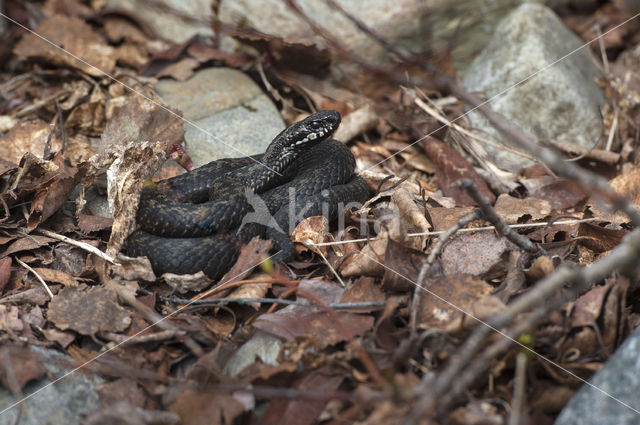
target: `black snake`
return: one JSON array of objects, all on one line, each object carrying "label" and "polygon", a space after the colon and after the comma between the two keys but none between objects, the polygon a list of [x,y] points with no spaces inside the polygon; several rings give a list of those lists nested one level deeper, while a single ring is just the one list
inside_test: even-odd
[{"label": "black snake", "polygon": [[148,257],[156,273],[190,274],[201,270],[212,279],[219,279],[237,259],[240,245],[247,242],[256,235],[273,239],[279,252],[272,258],[274,262],[289,260],[294,254],[293,245],[288,236],[298,222],[309,216],[324,215],[331,220],[338,216],[341,204],[365,202],[368,194],[367,183],[354,173],[355,159],[345,144],[329,138],[340,124],[340,114],[335,111],[322,111],[294,124],[275,137],[263,154],[242,158],[229,158],[214,161],[190,172],[146,187],[143,191],[137,217],[140,229],[129,236],[126,247],[130,255]]}]

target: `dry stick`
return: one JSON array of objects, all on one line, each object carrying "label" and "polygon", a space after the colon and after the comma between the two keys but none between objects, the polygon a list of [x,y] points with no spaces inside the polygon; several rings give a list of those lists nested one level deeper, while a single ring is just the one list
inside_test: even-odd
[{"label": "dry stick", "polygon": [[65,154],[67,143],[67,137],[66,132],[64,126],[64,119],[63,112],[58,101],[55,102],[58,115],[58,119],[59,119],[58,123],[60,131],[61,139],[61,153]]},{"label": "dry stick", "polygon": [[307,238],[302,242],[304,246],[310,249],[321,257],[323,261],[328,267],[337,279],[343,288],[347,286],[346,285],[339,275],[333,266],[329,262],[325,256],[319,248],[315,247],[314,243],[311,239]]},{"label": "dry stick", "polygon": [[[616,165],[620,159],[620,154],[606,150],[591,148],[587,148],[571,143],[563,141],[551,139],[541,141],[541,143],[554,147],[566,153],[579,155],[579,158],[590,158],[609,165]],[[572,160],[576,160],[577,158],[572,158]],[[612,130],[612,134],[616,130]],[[616,119],[614,116],[614,123]]]},{"label": "dry stick", "polygon": [[519,425],[520,421],[520,414],[524,405],[525,388],[526,378],[526,371],[527,357],[525,353],[521,352],[517,354],[516,363],[516,374],[514,383],[513,400],[511,408],[511,413],[509,417],[509,425]]},{"label": "dry stick", "polygon": [[38,228],[35,231],[49,237],[56,239],[85,250],[99,257],[112,264],[117,264],[114,258],[95,247],[86,243],[80,241],[76,241],[63,235],[58,234],[47,230]]},{"label": "dry stick", "polygon": [[10,211],[8,206],[5,200],[4,201],[4,197],[0,196],[0,203],[2,204],[4,211],[5,215],[1,220],[0,218],[0,222],[3,222],[7,220],[10,216]]},{"label": "dry stick", "polygon": [[53,294],[46,283],[43,279],[35,270],[18,258],[14,256],[14,258],[19,265],[31,272],[42,285],[52,300],[53,300],[54,296]]},{"label": "dry stick", "polygon": [[[506,223],[505,223],[490,204],[489,200],[480,192],[475,184],[471,179],[465,178],[457,181],[456,185],[465,189],[470,196],[478,205],[485,219],[491,222],[502,235],[522,249],[533,254],[545,254],[544,249],[531,242],[528,238],[516,232]],[[419,279],[418,283],[421,283]]]},{"label": "dry stick", "polygon": [[[598,221],[606,221],[603,219],[595,217],[593,218],[557,221],[514,224],[508,225],[511,229],[545,227],[549,226],[570,225]],[[360,238],[358,239],[354,239],[342,241],[336,241],[319,243],[315,244],[316,247],[327,246],[331,246],[352,243],[367,242],[371,239],[365,238]],[[428,232],[407,233],[406,237],[421,237],[440,236],[446,232],[444,231],[430,231]],[[459,233],[465,233],[483,231],[489,231],[496,230],[495,226],[487,226],[467,228],[463,228],[458,230]]]},{"label": "dry stick", "polygon": [[473,221],[481,218],[481,214],[479,210],[475,210],[460,219],[440,235],[438,241],[432,249],[420,271],[417,280],[418,284],[415,285],[411,307],[410,326],[411,337],[412,339],[416,336],[417,320],[417,315],[418,309],[421,303],[422,295],[424,292],[422,287],[426,277],[436,258],[440,253],[451,236]]},{"label": "dry stick", "polygon": [[[194,300],[173,296],[158,296],[159,300],[176,304],[205,305],[213,305],[223,303],[235,303],[240,304],[257,303],[305,306],[314,307],[317,305],[313,303],[276,298],[243,298],[233,297],[209,299]],[[330,308],[337,309],[381,308],[385,306],[386,301],[366,301],[362,302],[332,303],[326,305]],[[139,292],[148,295],[154,294],[149,290],[140,289]]]}]

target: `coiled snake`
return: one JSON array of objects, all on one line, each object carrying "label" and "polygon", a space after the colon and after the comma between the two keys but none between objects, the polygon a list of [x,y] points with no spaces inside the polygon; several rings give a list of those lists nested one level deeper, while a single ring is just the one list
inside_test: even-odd
[{"label": "coiled snake", "polygon": [[294,254],[293,245],[288,236],[298,222],[309,216],[324,215],[331,220],[336,218],[345,204],[365,202],[368,194],[367,183],[354,173],[355,159],[345,144],[329,138],[340,123],[340,113],[331,110],[316,113],[286,129],[276,136],[263,154],[242,158],[229,158],[214,161],[188,173],[144,187],[136,221],[140,228],[128,238],[126,248],[130,255],[148,257],[156,273],[192,274],[201,270],[212,279],[219,279],[237,259],[240,245],[257,236],[273,239],[279,252],[272,258],[274,262],[289,260]]}]

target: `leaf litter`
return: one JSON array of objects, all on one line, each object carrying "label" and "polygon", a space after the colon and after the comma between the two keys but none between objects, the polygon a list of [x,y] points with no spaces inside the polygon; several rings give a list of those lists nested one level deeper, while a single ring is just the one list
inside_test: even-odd
[{"label": "leaf litter", "polygon": [[[442,130],[411,147],[410,143],[439,127],[441,118],[453,119],[463,111],[463,100],[454,93],[437,92],[431,82],[409,94],[383,65],[374,80],[366,70],[352,70],[351,85],[331,76],[332,52],[239,26],[221,25],[241,48],[229,54],[200,36],[179,44],[157,38],[142,19],[129,12],[101,10],[100,2],[50,1],[25,9],[10,1],[23,16],[32,16],[36,32],[89,63],[91,67],[32,34],[14,28],[9,33],[11,61],[0,69],[0,220],[0,384],[18,396],[27,382],[41,378],[45,371],[24,342],[63,350],[80,365],[116,343],[124,343],[87,366],[110,380],[97,390],[104,408],[90,414],[86,423],[108,423],[134,416],[139,423],[338,423],[342,418],[361,423],[401,423],[422,400],[414,393],[432,376],[441,376],[481,321],[499,316],[565,265],[588,266],[611,254],[633,229],[631,217],[610,208],[610,197],[588,189],[582,181],[558,177],[536,165],[513,176],[478,168],[467,151],[449,141],[463,136],[454,129]],[[136,208],[144,181],[156,175],[170,175],[164,159],[174,156],[188,165],[181,112],[163,103],[150,87],[156,78],[188,79],[196,70],[213,65],[237,68],[270,85],[263,87],[283,108],[282,115],[291,122],[299,108],[338,109],[343,115],[340,140],[348,142],[373,195],[363,209],[347,213],[347,229],[333,233],[331,223],[310,217],[293,232],[299,257],[288,266],[262,263],[271,244],[256,239],[244,247],[234,268],[218,284],[202,276],[155,275],[146,259],[130,259],[118,252],[135,226]],[[609,276],[546,314],[544,320],[528,322],[532,311],[518,311],[506,326],[523,326],[519,333],[535,341],[535,349],[587,380],[639,324],[637,283],[623,270],[611,270]],[[637,58],[622,54],[604,83],[608,98],[617,105],[620,173],[610,168],[610,155],[588,166],[607,176],[617,193],[637,205],[640,174],[631,151],[637,140],[638,104]],[[438,418],[447,423],[503,423],[512,394],[517,346],[494,351],[487,377],[467,364],[460,365],[478,378],[464,388],[466,396],[455,403],[442,403]],[[527,393],[526,417],[551,421],[581,382],[532,357],[534,380]],[[484,219],[474,220],[457,234],[441,235],[473,211],[477,203],[457,181],[469,178],[504,221],[548,253],[534,256],[496,230],[472,230],[490,224]],[[112,217],[102,217],[86,209],[85,190],[106,193]],[[68,242],[41,234],[40,230],[54,230],[108,254],[102,258]],[[423,88],[433,101],[447,105],[438,118],[426,113],[414,99],[424,100]],[[234,376],[224,373],[225,365],[245,347],[245,366]],[[605,49],[628,50],[631,43],[621,35],[605,38]],[[336,268],[347,285],[342,289],[329,266]],[[443,61],[439,69],[447,75],[454,66]],[[483,344],[492,349],[500,338],[492,336]],[[35,275],[55,294],[51,301]],[[612,122],[614,111],[605,109],[604,122]],[[581,14],[566,21],[578,29]],[[111,72],[129,88],[104,77]],[[435,415],[420,423],[438,423]]]}]

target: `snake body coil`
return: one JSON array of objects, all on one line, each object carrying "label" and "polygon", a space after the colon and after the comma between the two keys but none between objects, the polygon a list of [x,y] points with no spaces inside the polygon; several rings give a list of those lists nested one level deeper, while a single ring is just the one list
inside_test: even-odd
[{"label": "snake body coil", "polygon": [[241,158],[229,158],[214,161],[188,173],[158,183],[143,190],[137,218],[141,230],[134,232],[127,241],[128,254],[136,256],[148,256],[156,273],[195,273],[201,270],[213,279],[219,279],[237,259],[240,246],[255,236],[271,238],[280,250],[273,258],[274,262],[289,260],[295,252],[288,235],[296,224],[304,218],[315,215],[326,215],[330,220],[336,218],[342,205],[352,202],[363,203],[368,194],[366,182],[354,173],[355,160],[346,145],[329,138],[341,121],[337,111],[323,111],[310,116],[286,129],[273,139],[264,154]]}]

